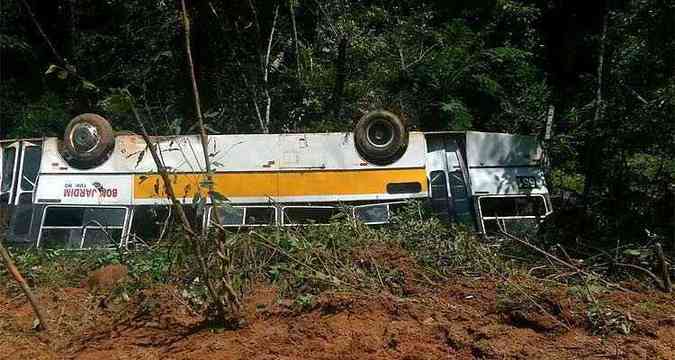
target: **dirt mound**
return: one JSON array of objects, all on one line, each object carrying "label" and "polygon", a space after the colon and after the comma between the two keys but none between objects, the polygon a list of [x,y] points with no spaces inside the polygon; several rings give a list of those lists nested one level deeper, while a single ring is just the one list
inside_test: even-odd
[{"label": "dirt mound", "polygon": [[[82,289],[53,289],[40,292],[40,302],[45,305],[52,327],[52,337],[37,335],[31,330],[32,312],[23,297],[0,294],[0,354],[6,358],[145,359],[389,359],[487,359],[520,358],[572,359],[587,358],[675,359],[675,303],[672,296],[658,293],[636,294],[609,292],[595,294],[598,303],[603,305],[599,314],[620,313],[631,325],[629,334],[611,333],[598,335],[589,320],[589,307],[569,294],[569,289],[561,288],[534,294],[538,307],[523,302],[504,305],[501,298],[504,284],[501,279],[478,277],[472,278],[457,276],[435,285],[421,274],[418,269],[400,249],[372,249],[356,258],[377,266],[384,275],[387,268],[401,269],[402,292],[360,293],[328,291],[315,296],[311,301],[281,298],[276,288],[267,284],[257,284],[245,300],[246,327],[235,331],[217,328],[192,311],[179,291],[169,286],[142,291],[128,300],[112,299],[107,306],[101,308],[99,296]],[[514,277],[511,281],[525,281]]]},{"label": "dirt mound", "polygon": [[103,290],[108,291],[114,288],[119,284],[127,280],[128,274],[128,268],[123,265],[108,265],[92,272],[84,279],[80,282],[80,287],[85,288],[92,292],[97,292]]},{"label": "dirt mound", "polygon": [[[588,357],[601,357],[673,359],[675,320],[652,313],[635,312],[634,321],[658,324],[651,332],[639,331],[628,336],[621,335],[595,336],[583,323],[584,314],[578,308],[560,317],[522,310],[520,319],[496,309],[496,290],[499,282],[492,279],[478,278],[473,279],[455,279],[454,283],[408,297],[402,297],[390,294],[355,294],[339,292],[327,292],[320,295],[310,309],[301,309],[289,301],[277,299],[276,289],[266,286],[259,286],[246,303],[248,326],[238,331],[228,331],[210,327],[195,316],[183,311],[173,296],[162,294],[152,295],[161,305],[148,317],[137,317],[88,338],[69,354],[77,358],[93,359],[99,356],[198,359],[243,358],[266,359],[355,359],[524,358],[570,359]],[[634,307],[656,297],[662,306],[668,306],[672,314],[673,306],[657,294],[640,297],[619,298],[616,306]],[[552,319],[565,320],[564,316],[575,317],[566,323],[567,329]],[[563,304],[567,299],[553,299]]]}]

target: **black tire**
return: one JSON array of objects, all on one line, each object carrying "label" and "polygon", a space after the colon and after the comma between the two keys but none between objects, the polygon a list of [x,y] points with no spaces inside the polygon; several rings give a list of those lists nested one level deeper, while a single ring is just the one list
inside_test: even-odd
[{"label": "black tire", "polygon": [[64,133],[63,146],[63,155],[67,162],[73,167],[81,169],[89,169],[100,165],[108,159],[115,143],[114,132],[109,122],[104,118],[96,114],[86,113],[77,116],[70,121]]},{"label": "black tire", "polygon": [[354,130],[354,140],[356,148],[362,158],[371,163],[378,165],[387,165],[392,163],[399,159],[406,151],[408,143],[408,132],[404,123],[399,117],[388,111],[381,110],[371,112],[362,117],[357,123]]}]

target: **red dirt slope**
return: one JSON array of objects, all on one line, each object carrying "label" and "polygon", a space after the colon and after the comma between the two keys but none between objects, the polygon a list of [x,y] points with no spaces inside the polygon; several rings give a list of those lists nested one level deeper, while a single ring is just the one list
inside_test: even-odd
[{"label": "red dirt slope", "polygon": [[387,294],[367,295],[329,292],[320,295],[311,308],[300,311],[288,301],[278,301],[275,289],[259,285],[247,301],[248,326],[238,331],[224,331],[203,325],[200,318],[189,311],[175,289],[168,287],[147,292],[129,301],[102,307],[100,301],[81,289],[59,289],[41,293],[41,300],[47,307],[53,331],[51,338],[41,337],[30,330],[32,315],[23,298],[0,295],[0,357],[12,359],[50,359],[63,358],[88,359],[427,359],[519,358],[575,359],[586,358],[675,359],[675,305],[672,297],[656,293],[648,294],[611,293],[600,296],[599,300],[629,314],[634,325],[629,335],[596,336],[591,334],[585,315],[586,307],[572,300],[562,291],[547,299],[545,306],[550,315],[534,310],[498,311],[496,291],[499,283],[491,279],[456,278],[435,289],[421,288],[413,296],[402,298]]}]

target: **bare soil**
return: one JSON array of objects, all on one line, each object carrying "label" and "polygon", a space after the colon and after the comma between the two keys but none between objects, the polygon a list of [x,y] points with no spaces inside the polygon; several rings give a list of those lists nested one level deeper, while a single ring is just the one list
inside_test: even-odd
[{"label": "bare soil", "polygon": [[[493,278],[457,276],[434,286],[429,278],[419,277],[411,267],[406,273],[402,291],[396,295],[389,292],[373,294],[329,291],[319,294],[311,304],[301,307],[291,300],[281,298],[274,286],[258,284],[245,300],[247,324],[240,330],[225,330],[209,326],[201,316],[192,312],[176,288],[165,286],[143,291],[127,300],[92,293],[83,288],[40,289],[39,295],[50,319],[52,333],[48,336],[31,330],[33,318],[30,307],[21,295],[0,291],[0,358],[16,359],[281,359],[563,359],[603,358],[614,359],[675,359],[675,302],[673,296],[655,292],[628,293],[620,292],[596,293],[596,300],[625,315],[631,326],[628,335],[618,333],[600,334],[587,318],[588,304],[571,295],[568,289],[558,287],[537,298],[537,305],[503,306],[498,295],[502,280]],[[415,267],[405,257],[385,253],[375,255],[405,266]]]}]

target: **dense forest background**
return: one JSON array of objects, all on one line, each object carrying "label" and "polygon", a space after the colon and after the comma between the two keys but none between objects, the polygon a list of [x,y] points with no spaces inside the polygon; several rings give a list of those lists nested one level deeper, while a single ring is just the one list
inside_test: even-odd
[{"label": "dense forest background", "polygon": [[[675,120],[675,3],[671,0],[580,1],[566,0],[476,0],[472,1],[418,0],[383,1],[379,0],[195,0],[187,3],[192,23],[192,49],[205,117],[210,133],[346,131],[367,110],[386,108],[399,114],[414,128],[422,130],[471,129],[544,135],[549,107],[555,107],[551,140],[545,140],[550,162],[549,184],[554,194],[572,194],[559,203],[552,233],[546,236],[570,241],[645,242],[674,236]],[[86,111],[106,114],[117,130],[137,130],[130,116],[115,110],[109,96],[116,89],[124,88],[134,95],[154,134],[195,133],[194,109],[178,2],[165,0],[15,0],[0,3],[0,138],[60,135],[71,117]]]}]

